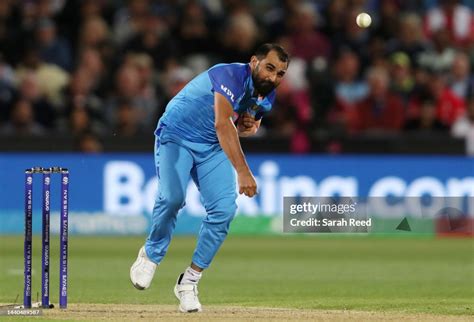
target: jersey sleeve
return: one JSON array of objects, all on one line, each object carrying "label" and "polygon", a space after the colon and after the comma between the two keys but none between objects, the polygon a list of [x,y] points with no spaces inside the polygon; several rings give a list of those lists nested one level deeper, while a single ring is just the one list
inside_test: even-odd
[{"label": "jersey sleeve", "polygon": [[228,65],[223,65],[221,66],[217,66],[209,70],[208,74],[211,81],[213,91],[221,94],[227,99],[234,109],[236,108],[238,102],[238,98],[243,94],[244,88],[244,72],[240,66]]}]

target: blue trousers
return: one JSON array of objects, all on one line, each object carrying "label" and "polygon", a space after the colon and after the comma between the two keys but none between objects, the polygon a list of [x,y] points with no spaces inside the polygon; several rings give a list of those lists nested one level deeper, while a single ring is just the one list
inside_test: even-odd
[{"label": "blue trousers", "polygon": [[157,264],[161,262],[168,249],[175,226],[178,212],[185,204],[186,190],[191,177],[194,181],[200,192],[207,215],[203,220],[199,233],[197,244],[192,259],[194,264],[203,269],[208,267],[227,235],[230,223],[234,217],[237,207],[236,202],[237,194],[234,168],[221,148],[219,144],[202,144],[181,140],[167,134],[166,128],[160,127],[156,134],[155,147],[155,162],[159,185],[158,191],[152,215],[152,227],[145,244],[145,249],[148,257]]}]

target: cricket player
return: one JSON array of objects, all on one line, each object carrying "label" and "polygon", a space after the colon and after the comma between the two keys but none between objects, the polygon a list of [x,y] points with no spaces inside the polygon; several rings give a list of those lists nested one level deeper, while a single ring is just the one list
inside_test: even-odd
[{"label": "cricket player", "polygon": [[[230,223],[236,212],[236,178],[238,183],[238,192],[252,198],[257,192],[256,181],[247,163],[238,138],[254,135],[258,130],[263,115],[271,110],[275,97],[275,89],[280,83],[288,67],[290,55],[278,44],[263,44],[251,58],[250,63],[219,64],[202,73],[189,82],[168,104],[165,112],[159,121],[155,133],[155,146],[154,155],[159,187],[152,215],[152,227],[144,246],[140,250],[137,258],[130,270],[130,277],[133,284],[139,290],[147,289],[150,285],[157,267],[167,252],[176,222],[178,211],[184,206],[186,189],[190,178],[194,181],[200,192],[207,215],[203,220],[191,264],[178,277],[174,292],[180,303],[179,312],[201,312],[197,286],[203,271],[209,266],[228,233]],[[238,116],[237,127],[234,123],[234,115]]]}]

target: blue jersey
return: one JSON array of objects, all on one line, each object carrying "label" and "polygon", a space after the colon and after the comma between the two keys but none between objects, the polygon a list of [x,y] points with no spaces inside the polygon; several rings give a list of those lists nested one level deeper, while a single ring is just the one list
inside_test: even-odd
[{"label": "blue jersey", "polygon": [[258,120],[262,118],[263,114],[271,110],[275,97],[275,89],[264,98],[255,97],[251,71],[249,64],[231,63],[233,64],[219,64],[200,74],[188,83],[168,104],[165,112],[160,120],[159,125],[166,127],[168,133],[180,139],[198,143],[217,143],[218,139],[215,129],[214,93],[217,92],[223,95],[233,107],[234,112],[238,113],[247,112],[253,115]]}]

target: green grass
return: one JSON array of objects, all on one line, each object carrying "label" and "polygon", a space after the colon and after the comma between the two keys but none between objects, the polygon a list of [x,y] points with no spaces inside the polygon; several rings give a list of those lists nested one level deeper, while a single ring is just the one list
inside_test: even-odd
[{"label": "green grass", "polygon": [[[371,237],[332,237],[326,238],[303,236],[244,237],[230,236],[212,265],[205,273],[200,284],[200,299],[203,304],[222,304],[250,306],[310,308],[315,309],[347,309],[377,311],[391,311],[462,315],[473,315],[474,305],[474,239],[379,238]],[[69,302],[78,303],[176,304],[172,290],[176,277],[189,263],[195,243],[195,238],[178,237],[173,240],[168,255],[158,269],[152,287],[143,293],[134,289],[129,280],[129,269],[143,241],[142,237],[81,237],[71,236],[70,241],[70,259]],[[0,236],[0,303],[12,303],[17,295],[22,302],[23,274],[23,242],[21,236]],[[57,236],[53,236],[51,300],[57,303],[58,289],[58,275]],[[40,291],[41,274],[40,240],[35,236],[34,245],[34,294]]]}]

